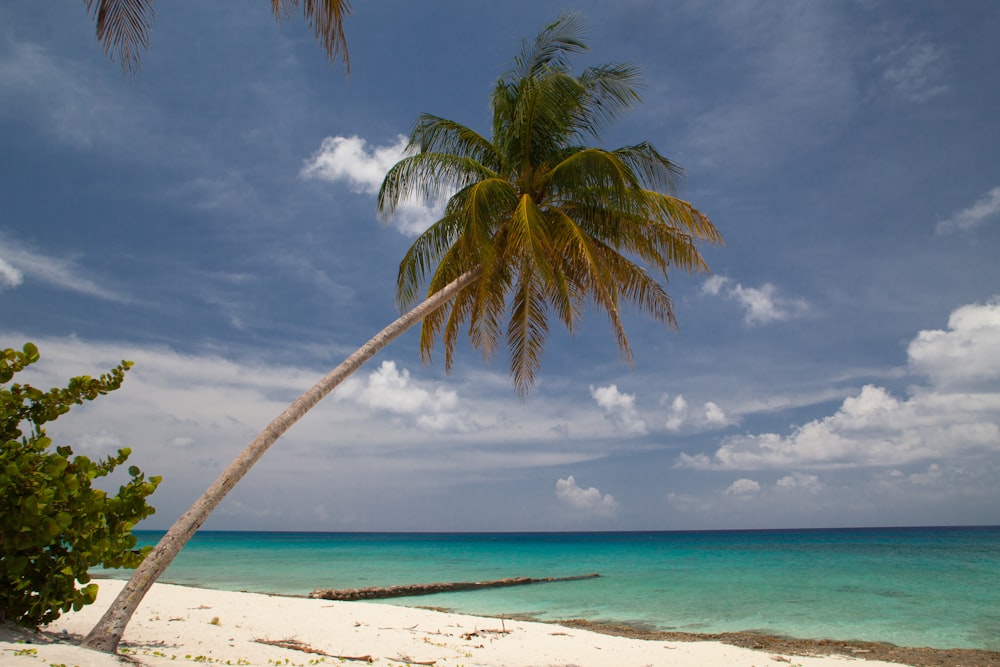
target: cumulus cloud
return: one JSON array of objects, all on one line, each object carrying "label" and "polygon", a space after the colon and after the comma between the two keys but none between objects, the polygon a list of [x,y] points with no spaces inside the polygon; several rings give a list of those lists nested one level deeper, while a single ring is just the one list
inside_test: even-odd
[{"label": "cumulus cloud", "polygon": [[996,298],[986,305],[965,305],[953,311],[949,318],[948,330],[921,331],[908,347],[909,366],[914,373],[927,376],[934,387],[953,392],[972,390],[1000,391],[1000,298]]},{"label": "cumulus cloud", "polygon": [[881,387],[866,384],[857,395],[846,398],[835,414],[796,427],[787,437],[776,433],[750,434],[726,438],[712,456],[682,454],[675,465],[694,469],[751,470],[782,468],[835,468],[904,465],[947,455],[1000,449],[1000,298],[988,304],[963,306],[952,313],[947,331],[920,331],[908,348],[911,369],[929,378],[928,384],[911,387],[909,398],[898,399]]},{"label": "cumulus cloud", "polygon": [[577,511],[599,516],[612,516],[618,511],[618,504],[611,494],[601,494],[600,490],[595,487],[584,489],[578,486],[573,476],[569,475],[566,479],[558,479],[556,483],[556,495],[559,501]]},{"label": "cumulus cloud", "polygon": [[340,136],[328,137],[322,140],[319,150],[305,163],[299,174],[306,178],[315,178],[332,182],[345,181],[353,191],[360,193],[377,194],[384,178],[389,169],[405,156],[406,136],[398,135],[395,144],[368,149],[366,141],[358,136],[344,137]]},{"label": "cumulus cloud", "polygon": [[[665,425],[668,430],[675,431],[679,430],[684,424],[687,419],[688,413],[688,405],[683,395],[678,395],[672,400],[668,418],[667,418]],[[665,396],[664,399],[669,398]]]},{"label": "cumulus cloud", "polygon": [[337,394],[338,400],[349,401],[374,411],[380,411],[412,418],[417,426],[434,431],[469,431],[475,427],[459,411],[459,400],[456,392],[442,387],[426,388],[411,380],[409,370],[398,369],[394,361],[383,361],[379,368],[363,379],[352,378],[345,382]]},{"label": "cumulus cloud", "polygon": [[795,299],[779,296],[777,287],[767,282],[759,287],[746,287],[723,276],[712,276],[703,283],[701,291],[703,295],[720,296],[738,302],[745,312],[744,322],[749,326],[793,319],[804,315],[808,310],[808,303],[802,298]]},{"label": "cumulus cloud", "polygon": [[[407,139],[400,134],[394,144],[369,148],[365,139],[355,136],[346,137],[340,136],[328,137],[323,140],[318,151],[307,160],[300,171],[300,176],[332,182],[345,182],[354,192],[376,196],[386,174],[405,154]],[[393,221],[400,233],[413,236],[424,231],[443,214],[443,205],[428,206],[414,198],[399,203]]]},{"label": "cumulus cloud", "polygon": [[607,418],[616,428],[632,434],[644,434],[647,430],[646,424],[640,416],[635,406],[635,395],[620,392],[615,384],[604,387],[590,387],[591,396],[602,410]]},{"label": "cumulus cloud", "polygon": [[725,427],[731,423],[730,419],[719,405],[711,401],[705,402],[700,410],[691,410],[688,402],[682,394],[678,394],[671,402],[669,395],[664,395],[661,399],[661,404],[669,404],[668,415],[664,425],[667,430],[675,432],[687,428],[703,429],[708,428],[713,429]]},{"label": "cumulus cloud", "polygon": [[780,489],[802,490],[814,493],[819,491],[823,488],[823,484],[819,480],[818,476],[799,472],[795,472],[781,478],[776,481],[776,487]]},{"label": "cumulus cloud", "polygon": [[948,219],[938,222],[935,231],[939,234],[947,234],[955,232],[964,232],[973,230],[990,220],[1000,216],[1000,185],[993,188],[970,206],[960,211]]},{"label": "cumulus cloud", "polygon": [[939,464],[935,463],[928,466],[926,472],[920,473],[914,473],[909,475],[908,479],[912,484],[921,485],[933,485],[939,482],[943,477],[943,471]]},{"label": "cumulus cloud", "polygon": [[751,479],[743,478],[735,481],[723,492],[727,495],[740,496],[748,496],[756,494],[760,492],[762,486],[756,481]]}]

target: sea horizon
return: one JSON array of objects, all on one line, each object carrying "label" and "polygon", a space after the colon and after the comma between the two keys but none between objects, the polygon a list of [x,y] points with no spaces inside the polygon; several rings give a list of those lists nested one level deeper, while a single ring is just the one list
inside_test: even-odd
[{"label": "sea horizon", "polygon": [[[531,535],[616,534],[689,534],[783,532],[807,532],[920,530],[950,530],[1000,529],[1000,524],[916,524],[912,525],[841,526],[825,527],[746,528],[682,529],[588,530],[397,530],[300,530],[221,528],[198,529],[197,533],[241,533],[331,535]],[[133,533],[154,533],[165,534],[168,529],[154,528],[134,528]]]}]

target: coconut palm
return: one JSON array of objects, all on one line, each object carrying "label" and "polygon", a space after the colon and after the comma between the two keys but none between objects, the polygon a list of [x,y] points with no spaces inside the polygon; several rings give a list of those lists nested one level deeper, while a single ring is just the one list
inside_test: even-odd
[{"label": "coconut palm", "polygon": [[467,323],[471,343],[489,357],[500,338],[506,338],[512,381],[522,398],[532,386],[547,336],[550,313],[571,332],[589,303],[608,314],[623,358],[633,358],[621,318],[621,302],[631,303],[655,319],[676,326],[670,295],[635,258],[666,278],[669,268],[703,272],[708,268],[697,249],[696,241],[721,242],[721,237],[708,218],[691,205],[670,195],[681,170],[646,142],[609,151],[577,143],[597,136],[602,127],[637,102],[635,67],[625,65],[590,67],[577,77],[570,75],[567,57],[586,48],[580,39],[582,18],[570,14],[549,26],[516,58],[512,68],[498,80],[492,95],[492,136],[491,140],[456,122],[426,114],[419,117],[408,143],[411,154],[389,170],[380,192],[379,207],[384,214],[412,195],[434,198],[453,190],[443,217],[418,238],[401,263],[396,296],[403,305],[412,303],[425,279],[432,295],[467,273],[478,275],[474,288],[460,292],[450,304],[429,314],[423,321],[420,347],[426,362],[439,336],[443,339],[447,369],[451,368],[461,329]]},{"label": "coconut palm", "polygon": [[[155,0],[84,0],[88,11],[95,18],[97,39],[110,59],[120,61],[123,71],[130,76],[139,70],[142,52],[149,46],[149,35],[155,14]],[[351,13],[350,0],[303,0],[303,12],[330,59],[335,60],[339,55],[349,70],[349,61],[343,27],[344,18]],[[279,21],[293,12],[300,4],[300,0],[271,0],[273,15]]]},{"label": "coconut palm", "polygon": [[382,331],[287,408],[240,455],[194,505],[179,518],[150,553],[85,641],[85,645],[113,653],[130,617],[149,588],[221,500],[278,437],[384,345],[422,321],[421,352],[427,361],[438,337],[443,339],[447,368],[451,368],[460,329],[467,323],[472,344],[488,356],[505,337],[514,387],[523,398],[533,385],[547,334],[550,312],[571,331],[589,303],[608,313],[622,355],[632,358],[622,322],[622,304],[631,304],[668,325],[675,325],[671,297],[639,261],[666,277],[668,269],[708,270],[695,243],[722,239],[705,214],[669,194],[680,169],[645,143],[609,151],[576,143],[597,136],[601,127],[637,102],[635,68],[616,64],[589,68],[577,77],[570,74],[568,56],[587,48],[581,40],[582,18],[568,14],[547,27],[533,43],[528,43],[494,88],[492,140],[454,122],[425,114],[419,118],[410,136],[409,153],[389,171],[380,190],[378,208],[384,218],[413,196],[431,201],[450,194],[443,216],[417,239],[400,264],[396,294],[403,309],[415,300],[425,282],[428,298]]}]

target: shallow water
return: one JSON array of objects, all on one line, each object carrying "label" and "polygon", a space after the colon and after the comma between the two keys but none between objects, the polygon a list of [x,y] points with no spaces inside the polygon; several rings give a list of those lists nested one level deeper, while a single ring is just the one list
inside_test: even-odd
[{"label": "shallow water", "polygon": [[[705,633],[752,630],[804,638],[860,639],[913,646],[1000,649],[1000,527],[689,532],[474,534],[374,534],[199,532],[165,573],[162,581],[222,589],[304,595],[316,588],[343,588],[446,581],[478,581],[508,577],[559,577],[599,572],[598,579],[395,599],[394,604],[442,607],[465,613],[631,623],[658,629]],[[141,544],[152,544],[163,533],[137,530]],[[97,571],[110,577],[128,574]]]}]

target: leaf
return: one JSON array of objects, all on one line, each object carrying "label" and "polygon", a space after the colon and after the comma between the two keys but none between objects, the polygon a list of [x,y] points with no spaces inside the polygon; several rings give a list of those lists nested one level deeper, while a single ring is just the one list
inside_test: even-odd
[{"label": "leaf", "polygon": [[28,364],[37,362],[39,360],[40,356],[38,349],[32,342],[27,342],[22,348],[25,355]]}]

